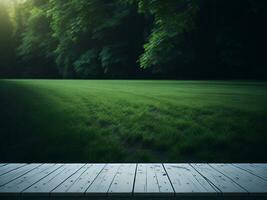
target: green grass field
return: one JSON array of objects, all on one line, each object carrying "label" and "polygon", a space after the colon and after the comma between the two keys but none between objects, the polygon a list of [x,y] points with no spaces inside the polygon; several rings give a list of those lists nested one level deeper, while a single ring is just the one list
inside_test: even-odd
[{"label": "green grass field", "polygon": [[188,161],[199,162],[211,161],[222,162],[267,162],[267,83],[261,82],[230,82],[208,81],[153,81],[61,80],[0,80],[0,161],[17,162],[184,162]]}]

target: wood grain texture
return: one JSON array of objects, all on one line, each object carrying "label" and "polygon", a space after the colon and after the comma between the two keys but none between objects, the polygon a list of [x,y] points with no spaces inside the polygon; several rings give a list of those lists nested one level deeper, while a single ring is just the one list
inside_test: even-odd
[{"label": "wood grain texture", "polygon": [[8,164],[6,163],[0,163],[0,167],[2,167]]},{"label": "wood grain texture", "polygon": [[192,167],[188,164],[164,164],[164,166],[177,196],[184,195],[189,196],[187,195],[194,196],[204,195],[207,196],[213,195],[217,196],[218,190],[216,192],[216,188],[212,185],[205,179]]},{"label": "wood grain texture", "polygon": [[55,170],[61,166],[57,164],[44,164],[37,167],[20,177],[12,181],[0,188],[0,192],[3,193],[20,193],[40,180]]},{"label": "wood grain texture", "polygon": [[251,173],[261,178],[266,180],[267,182],[267,164],[232,164],[236,167],[240,169],[242,169]]},{"label": "wood grain texture", "polygon": [[0,176],[0,186],[3,186],[8,183],[20,177],[29,172],[35,168],[41,165],[42,164],[27,164],[29,165],[24,165],[15,169],[12,170],[7,173],[4,174]]},{"label": "wood grain texture", "polygon": [[192,164],[191,166],[199,172],[209,183],[213,185],[220,191],[225,195],[234,195],[247,194],[247,191],[232,180],[216,170],[207,164]]},{"label": "wood grain texture", "polygon": [[109,189],[121,165],[119,164],[109,164],[104,167],[104,168],[97,176],[96,178],[86,191],[86,195],[95,196],[107,196],[108,192]]},{"label": "wood grain texture", "polygon": [[171,184],[169,180],[166,172],[162,164],[138,164],[137,169],[135,182],[134,189],[134,195],[137,196],[174,196],[174,192]]},{"label": "wood grain texture", "polygon": [[53,190],[68,178],[81,168],[84,164],[65,164],[63,165],[51,173],[47,176],[36,183],[27,189],[22,192],[23,195],[28,195],[37,196],[35,195],[42,196],[42,195],[45,196],[50,195],[50,192]]},{"label": "wood grain texture", "polygon": [[134,182],[136,167],[138,166],[135,164],[121,164],[117,172],[113,181],[112,182],[108,191],[108,195],[113,196],[130,196],[132,195]]},{"label": "wood grain texture", "polygon": [[241,197],[258,199],[259,198],[267,198],[267,164],[205,164],[169,163],[163,164],[159,163],[143,164],[126,163],[100,164],[89,163],[67,164],[58,164],[54,163],[46,164],[37,163],[29,164],[8,164],[0,163],[0,199],[12,199],[16,198],[23,199],[27,198],[36,199],[72,199],[76,198],[83,199],[121,199],[125,198],[136,199],[159,199],[210,198],[216,198],[220,196],[228,196],[224,198],[232,198]]},{"label": "wood grain texture", "polygon": [[105,165],[106,164],[87,164],[84,166],[74,174],[63,182],[63,183],[51,192],[51,195],[68,196],[84,196],[85,192],[95,179],[98,175],[103,169]]},{"label": "wood grain texture", "polygon": [[227,164],[210,164],[213,168],[217,170],[232,180],[240,186],[250,193],[259,194],[263,193],[261,192],[263,191],[267,191],[267,181],[264,180],[246,171],[235,167],[235,166]]},{"label": "wood grain texture", "polygon": [[0,169],[0,175],[2,175],[11,171],[19,168],[27,164],[9,164],[7,165],[3,165]]}]

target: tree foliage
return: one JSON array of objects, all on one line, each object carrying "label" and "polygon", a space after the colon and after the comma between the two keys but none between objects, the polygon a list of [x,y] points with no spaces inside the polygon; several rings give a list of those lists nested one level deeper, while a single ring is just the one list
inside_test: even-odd
[{"label": "tree foliage", "polygon": [[[50,0],[51,8],[48,12],[52,19],[52,28],[54,32],[53,37],[59,41],[55,51],[57,63],[61,71],[64,76],[71,76],[75,75],[82,76],[83,78],[108,74],[111,76],[118,77],[122,74],[130,73],[133,68],[137,68],[136,63],[131,61],[137,59],[142,47],[142,40],[137,42],[137,46],[132,45],[132,38],[140,38],[143,32],[143,27],[141,26],[142,16],[139,16],[136,10],[127,4],[118,3],[115,1],[93,0],[82,0],[66,1]],[[130,22],[134,26],[128,26]],[[128,54],[130,48],[132,53]]]},{"label": "tree foliage", "polygon": [[14,45],[12,36],[14,35],[13,26],[9,15],[7,6],[5,5],[0,1],[0,74],[2,74],[2,76],[7,76],[11,73],[12,69],[10,66],[13,64],[14,54]]},{"label": "tree foliage", "polygon": [[5,5],[0,5],[0,43],[1,47],[0,58],[0,76],[43,77],[84,78],[179,78],[216,79],[249,78],[267,78],[266,66],[267,28],[267,15],[265,11],[267,7],[265,0],[163,0],[73,0],[69,1],[63,0],[28,0],[22,1],[14,0],[12,13]]}]

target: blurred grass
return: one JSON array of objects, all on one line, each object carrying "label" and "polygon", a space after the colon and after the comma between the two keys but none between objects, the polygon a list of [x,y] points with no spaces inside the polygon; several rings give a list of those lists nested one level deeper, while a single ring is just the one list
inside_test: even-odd
[{"label": "blurred grass", "polygon": [[7,162],[205,162],[209,161],[224,162],[266,162],[267,138],[267,82],[234,82],[212,81],[131,81],[121,80],[115,81],[97,80],[0,80],[0,162]]}]

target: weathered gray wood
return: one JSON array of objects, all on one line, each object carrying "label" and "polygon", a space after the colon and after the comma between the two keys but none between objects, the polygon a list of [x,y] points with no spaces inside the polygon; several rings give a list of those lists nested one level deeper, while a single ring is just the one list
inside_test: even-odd
[{"label": "weathered gray wood", "polygon": [[76,184],[76,183],[79,178],[91,165],[92,164],[87,164],[83,166],[78,170],[78,171],[68,178],[58,186],[52,191],[51,190],[51,195],[57,195],[62,196],[60,195],[66,196],[64,195],[70,192],[68,192],[71,187]]},{"label": "weathered gray wood", "polygon": [[98,175],[96,178],[86,191],[86,195],[101,196],[107,196],[107,193],[114,178],[120,166],[120,164],[109,164],[104,167],[104,168]]},{"label": "weathered gray wood", "polygon": [[218,192],[217,192],[215,187],[213,186],[206,180],[193,168],[188,164],[164,164],[164,166],[169,177],[176,194],[177,195],[182,196],[186,195],[187,196],[197,196],[201,195],[202,196],[217,195]]},{"label": "weathered gray wood", "polygon": [[162,165],[163,164],[138,164],[137,169],[134,188],[134,195],[137,196],[173,196],[174,192],[170,182],[166,173]]},{"label": "weathered gray wood", "polygon": [[7,193],[14,194],[19,193],[26,189],[32,185],[37,182],[41,179],[61,166],[60,164],[44,164],[35,168],[29,172],[18,178],[1,187],[0,188],[0,193]]},{"label": "weathered gray wood", "polygon": [[263,193],[263,191],[267,191],[267,181],[264,180],[252,174],[241,169],[237,168],[232,165],[226,164],[210,164],[212,167],[231,179],[239,185],[245,189],[250,193]]},{"label": "weathered gray wood", "polygon": [[232,164],[236,167],[242,169],[251,173],[257,176],[266,180],[267,180],[267,164]]},{"label": "weathered gray wood", "polygon": [[101,171],[104,168],[105,164],[88,164],[84,166],[78,171],[70,177],[59,186],[51,192],[51,195],[67,196],[83,196],[88,187],[89,187],[97,176]]},{"label": "weathered gray wood", "polygon": [[11,181],[12,181],[29,172],[35,168],[41,165],[42,164],[27,164],[29,165],[25,165],[21,167],[20,167],[8,172],[9,173],[6,173],[1,176],[0,177],[0,186],[2,186],[10,182]]},{"label": "weathered gray wood", "polygon": [[111,198],[115,199],[124,197],[136,199],[145,198],[158,198],[171,199],[176,195],[175,199],[192,198],[212,198],[206,196],[215,195],[246,196],[259,199],[260,195],[267,198],[267,181],[265,178],[267,171],[267,164],[137,164],[39,164],[8,164],[0,166],[3,174],[0,177],[0,199],[5,197],[10,198],[34,198],[38,199],[43,198],[67,198],[72,199],[73,197],[82,199]]},{"label": "weathered gray wood", "polygon": [[84,164],[64,164],[64,165],[60,167],[51,173],[47,176],[36,183],[27,189],[23,191],[23,195],[30,195],[34,196],[39,195],[37,196],[45,195],[49,195],[51,191],[61,184],[63,182],[81,168]]},{"label": "weathered gray wood", "polygon": [[205,179],[215,186],[225,195],[238,195],[243,194],[241,195],[247,194],[247,191],[241,187],[229,178],[225,176],[210,166],[206,164],[191,164]]},{"label": "weathered gray wood", "polygon": [[19,164],[12,164],[4,165],[4,166],[0,168],[0,176],[11,171],[19,168],[27,164],[21,164],[23,163]]},{"label": "weathered gray wood", "polygon": [[0,163],[0,167],[2,167],[8,164],[6,163]]},{"label": "weathered gray wood", "polygon": [[133,191],[133,187],[135,175],[136,166],[138,165],[134,164],[121,164],[110,187],[108,191],[108,195],[113,196],[131,196]]}]

